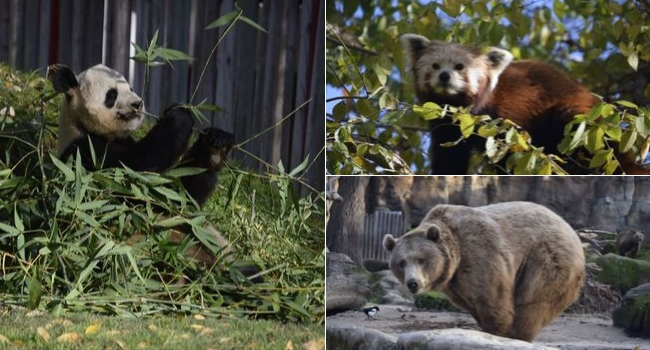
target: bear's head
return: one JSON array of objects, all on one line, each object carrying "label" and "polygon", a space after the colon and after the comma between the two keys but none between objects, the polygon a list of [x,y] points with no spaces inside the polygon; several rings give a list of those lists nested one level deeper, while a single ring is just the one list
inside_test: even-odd
[{"label": "bear's head", "polygon": [[100,64],[92,67],[76,76],[69,67],[62,65],[55,65],[50,67],[48,75],[56,91],[65,94],[65,98],[62,104],[59,119],[58,155],[60,156],[71,143],[75,140],[88,134],[100,135],[108,139],[123,138],[127,137],[143,123],[144,115],[143,100],[133,90],[125,78],[115,70]]},{"label": "bear's head", "polygon": [[443,290],[453,276],[459,262],[459,256],[457,242],[447,226],[441,223],[429,223],[425,220],[420,226],[398,238],[388,234],[383,238],[383,246],[391,255],[389,265],[391,270],[401,283],[405,284],[412,294],[416,294],[432,290]]}]

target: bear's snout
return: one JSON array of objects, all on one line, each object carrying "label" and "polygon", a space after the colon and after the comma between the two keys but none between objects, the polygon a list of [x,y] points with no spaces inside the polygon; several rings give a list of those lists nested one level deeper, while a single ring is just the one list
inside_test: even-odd
[{"label": "bear's snout", "polygon": [[418,281],[415,279],[409,279],[406,283],[407,286],[410,292],[414,294],[417,294],[418,291],[420,286],[419,285]]}]

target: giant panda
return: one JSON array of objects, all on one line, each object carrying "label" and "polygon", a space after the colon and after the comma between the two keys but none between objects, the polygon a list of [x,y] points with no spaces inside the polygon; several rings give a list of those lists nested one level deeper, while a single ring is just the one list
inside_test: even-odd
[{"label": "giant panda", "polygon": [[[199,133],[198,139],[188,151],[189,140],[193,132],[194,120],[189,110],[179,105],[174,105],[166,109],[157,123],[141,140],[135,140],[130,134],[140,127],[144,119],[144,102],[133,90],[125,78],[115,70],[101,64],[92,67],[77,75],[66,65],[54,65],[49,68],[48,76],[56,91],[64,94],[59,117],[58,157],[63,160],[80,153],[84,167],[92,170],[126,166],[137,171],[162,172],[180,163],[184,167],[206,168],[206,172],[181,178],[184,187],[201,207],[216,186],[217,173],[223,166],[226,157],[235,144],[233,135],[216,127],[210,127]],[[209,249],[200,246],[189,249],[187,253],[197,260],[208,265],[214,263],[216,258]],[[213,234],[215,242],[230,254],[232,250],[227,240],[213,227],[209,225],[208,230]],[[184,228],[172,233],[170,240],[180,242],[185,236]],[[136,232],[128,242],[132,243],[144,237]],[[227,261],[233,261],[231,256]]]},{"label": "giant panda", "polygon": [[[75,76],[74,72],[68,67],[63,65],[55,65],[50,68],[49,76],[56,91],[65,94],[59,117],[58,158],[65,159],[80,152],[84,166],[89,169],[118,167],[124,165],[136,171],[162,172],[176,165],[179,161],[185,167],[205,168],[206,172],[181,178],[184,187],[201,207],[215,188],[218,171],[223,167],[225,157],[235,145],[233,134],[214,127],[210,127],[201,132],[193,146],[188,151],[188,144],[193,132],[194,119],[188,109],[176,104],[165,110],[162,117],[145,137],[138,141],[131,138],[131,133],[139,128],[144,120],[143,100],[135,93],[125,78],[115,70],[101,64],[92,67]],[[94,161],[91,146],[96,158]]]}]

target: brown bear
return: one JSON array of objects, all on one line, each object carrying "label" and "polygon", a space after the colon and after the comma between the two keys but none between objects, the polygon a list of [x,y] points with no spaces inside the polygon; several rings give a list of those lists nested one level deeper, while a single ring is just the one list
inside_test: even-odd
[{"label": "brown bear", "polygon": [[640,230],[626,230],[618,233],[616,239],[616,243],[617,253],[622,256],[627,256],[631,258],[636,258],[641,249],[642,244],[644,239],[644,231]]},{"label": "brown bear", "polygon": [[396,239],[390,233],[383,238],[383,246],[391,253],[390,267],[395,276],[415,294],[433,290],[444,292],[453,303],[470,312],[481,328],[491,334],[529,341],[533,340],[539,331],[577,299],[585,278],[585,259],[579,238],[572,228],[559,216],[543,206],[528,202],[506,202],[480,207],[470,207],[454,205],[439,205],[430,210],[418,227]]}]

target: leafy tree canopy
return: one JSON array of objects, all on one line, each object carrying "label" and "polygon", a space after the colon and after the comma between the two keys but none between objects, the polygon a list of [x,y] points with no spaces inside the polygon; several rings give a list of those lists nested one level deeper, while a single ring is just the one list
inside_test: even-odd
[{"label": "leafy tree canopy", "polygon": [[486,139],[486,151],[473,157],[471,169],[482,173],[503,172],[518,174],[613,173],[621,170],[614,151],[631,152],[642,160],[647,152],[650,135],[650,114],[647,107],[650,103],[650,5],[646,2],[629,0],[613,1],[583,1],[579,0],[553,1],[444,1],[347,0],[327,2],[327,48],[326,77],[328,86],[327,143],[327,168],[329,173],[429,173],[428,147],[431,142],[427,127],[428,121],[443,116],[443,106],[415,101],[411,78],[405,69],[405,59],[399,36],[406,33],[416,33],[429,38],[476,46],[499,46],[512,52],[516,59],[534,59],[552,62],[606,101],[587,115],[578,116],[565,130],[565,138],[559,146],[563,156],[548,155],[531,144],[529,135],[511,123],[469,114],[467,109],[451,109],[453,119],[462,129],[464,138],[476,133]]}]

